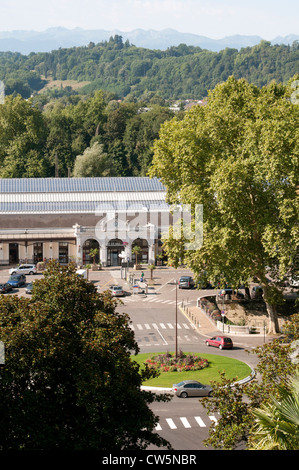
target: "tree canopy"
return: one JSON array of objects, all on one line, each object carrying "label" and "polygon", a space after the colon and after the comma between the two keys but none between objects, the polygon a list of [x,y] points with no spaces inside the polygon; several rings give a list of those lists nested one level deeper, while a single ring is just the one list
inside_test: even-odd
[{"label": "tree canopy", "polygon": [[[299,49],[297,41],[291,45],[274,45],[264,40],[255,46],[238,49],[228,48],[215,52],[184,44],[170,47],[166,50],[153,50],[135,46],[127,41],[123,43],[121,36],[117,35],[106,41],[82,47],[62,48],[45,53],[32,53],[27,56],[19,53],[0,52],[0,79],[6,84],[6,94],[21,93],[24,98],[28,98],[31,94],[43,91],[47,80],[75,80],[87,84],[74,92],[87,95],[96,90],[100,89],[115,93],[120,98],[136,98],[140,100],[145,93],[153,92],[166,99],[200,99],[206,96],[209,90],[232,75],[238,78],[243,77],[258,86],[263,86],[273,80],[284,83],[298,71]],[[46,93],[52,96],[69,95],[70,90],[68,85],[63,89],[47,90]]]},{"label": "tree canopy", "polygon": [[269,275],[274,280],[280,280],[292,268],[295,261],[299,241],[298,234],[298,204],[299,144],[299,107],[290,101],[291,85],[283,86],[274,82],[260,89],[244,80],[231,77],[209,93],[207,106],[195,106],[180,120],[175,118],[162,124],[159,139],[155,141],[153,164],[150,174],[159,177],[166,187],[168,202],[175,204],[203,205],[203,243],[200,249],[194,250],[182,249],[182,243],[171,235],[165,245],[165,249],[170,258],[174,254],[174,262],[178,263],[178,255],[200,277],[204,271],[212,283],[222,278],[223,283],[237,287],[254,279],[262,286],[269,316],[268,332],[278,332],[275,310],[275,305],[282,299],[276,284],[268,282]]},{"label": "tree canopy", "polygon": [[149,404],[156,400],[166,400],[166,396],[159,396],[140,389],[144,377],[152,375],[149,369],[141,372],[137,363],[131,360],[131,353],[139,351],[127,315],[116,311],[116,303],[108,292],[99,294],[93,284],[76,275],[74,266],[63,267],[51,262],[42,279],[34,282],[32,298],[13,296],[0,296],[0,337],[5,346],[5,364],[1,370],[0,393],[0,450],[104,450],[143,449],[152,443],[158,446],[169,444],[153,431],[158,419],[149,408]]}]

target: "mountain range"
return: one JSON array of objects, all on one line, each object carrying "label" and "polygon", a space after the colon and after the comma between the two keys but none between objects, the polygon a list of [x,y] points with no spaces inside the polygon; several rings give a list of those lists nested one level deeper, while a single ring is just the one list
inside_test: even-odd
[{"label": "mountain range", "polygon": [[[66,48],[82,46],[86,46],[91,42],[97,43],[108,40],[116,35],[122,36],[124,43],[127,39],[134,46],[152,49],[165,50],[170,47],[185,44],[189,46],[195,46],[217,52],[226,48],[234,48],[239,50],[244,47],[251,47],[261,42],[263,38],[259,36],[234,35],[225,37],[221,39],[213,39],[201,35],[179,32],[172,29],[166,29],[159,31],[151,30],[136,29],[130,32],[123,32],[119,30],[108,31],[103,29],[95,30],[86,30],[79,28],[69,29],[61,27],[55,27],[42,31],[34,31],[22,30],[6,31],[0,32],[0,51],[5,51],[18,52],[27,55],[31,52],[48,52],[62,48]],[[277,37],[270,41],[273,44],[291,44],[295,41],[299,41],[299,35],[291,34],[284,37]]]}]

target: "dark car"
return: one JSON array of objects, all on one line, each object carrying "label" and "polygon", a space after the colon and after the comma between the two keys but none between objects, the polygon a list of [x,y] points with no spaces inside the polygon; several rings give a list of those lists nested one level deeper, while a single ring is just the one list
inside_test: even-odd
[{"label": "dark car", "polygon": [[212,346],[217,347],[220,349],[232,349],[233,347],[233,343],[231,339],[231,338],[224,336],[215,336],[211,338],[206,340],[205,341],[206,345],[208,346]]},{"label": "dark car", "polygon": [[13,287],[20,287],[26,284],[26,277],[25,275],[15,274],[17,275],[12,275],[7,282]]},{"label": "dark car", "polygon": [[0,284],[0,293],[2,294],[12,291],[12,289],[13,289],[11,285],[7,283],[3,284]]},{"label": "dark car", "polygon": [[207,385],[205,385],[195,380],[185,380],[177,384],[173,384],[173,385],[172,389],[173,393],[179,397],[185,398],[193,396],[211,396],[212,394],[212,387]]},{"label": "dark car", "polygon": [[185,288],[189,289],[194,287],[195,284],[193,278],[189,276],[182,276],[179,280],[178,287],[181,288]]},{"label": "dark car", "polygon": [[218,295],[221,298],[227,296],[225,295],[229,295],[231,297],[233,295],[238,299],[243,299],[245,298],[244,294],[238,291],[236,291],[231,288],[223,288],[225,289],[221,289]]}]

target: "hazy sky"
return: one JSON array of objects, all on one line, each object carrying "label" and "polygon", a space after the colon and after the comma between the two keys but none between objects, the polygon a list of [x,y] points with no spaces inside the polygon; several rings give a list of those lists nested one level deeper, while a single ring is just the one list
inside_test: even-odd
[{"label": "hazy sky", "polygon": [[188,32],[215,38],[236,34],[249,35],[258,35],[268,40],[272,39],[277,36],[285,36],[289,34],[299,34],[298,20],[299,16],[299,0],[293,0],[201,0],[34,0],[0,0],[0,31],[7,31],[19,29],[41,31],[51,27],[61,26],[71,29],[78,27],[85,29],[104,29],[110,31],[116,29],[126,32],[138,28],[159,30],[170,28],[183,32]]}]

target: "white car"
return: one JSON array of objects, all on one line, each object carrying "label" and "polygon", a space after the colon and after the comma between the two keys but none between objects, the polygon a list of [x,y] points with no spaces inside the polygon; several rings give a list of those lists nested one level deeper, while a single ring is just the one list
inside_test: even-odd
[{"label": "white car", "polygon": [[9,272],[10,275],[17,274],[27,274],[32,275],[37,273],[37,270],[36,265],[32,264],[22,264],[17,267],[13,268],[10,269]]},{"label": "white car", "polygon": [[290,286],[293,287],[299,287],[299,277],[295,277],[291,279],[290,282]]}]

